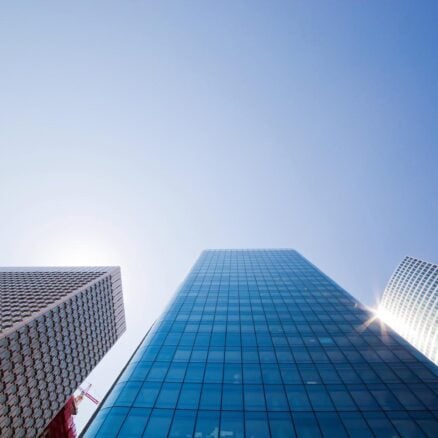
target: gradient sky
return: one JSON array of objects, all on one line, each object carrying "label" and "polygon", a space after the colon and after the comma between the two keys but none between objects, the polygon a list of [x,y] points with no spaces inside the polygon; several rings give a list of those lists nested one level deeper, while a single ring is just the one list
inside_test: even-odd
[{"label": "gradient sky", "polygon": [[[374,305],[394,269],[406,254],[437,263],[438,185],[438,3],[434,1],[172,1],[3,1],[0,13],[0,265],[121,265],[129,330],[87,380],[93,384],[93,395],[101,399],[149,326],[155,320],[203,248],[294,247],[365,304]],[[76,421],[81,429],[94,407],[84,400]]]}]

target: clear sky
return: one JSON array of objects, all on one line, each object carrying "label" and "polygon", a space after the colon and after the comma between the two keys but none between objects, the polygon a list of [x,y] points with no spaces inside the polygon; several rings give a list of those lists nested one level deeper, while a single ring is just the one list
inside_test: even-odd
[{"label": "clear sky", "polygon": [[[101,399],[145,332],[158,315],[203,248],[294,247],[364,303],[374,305],[394,269],[406,254],[438,262],[438,25],[438,1],[176,1],[45,1],[4,1],[0,7],[0,265],[121,265],[129,329],[88,379],[93,385],[93,395]],[[77,422],[80,429],[93,409],[90,402],[84,400]]]}]

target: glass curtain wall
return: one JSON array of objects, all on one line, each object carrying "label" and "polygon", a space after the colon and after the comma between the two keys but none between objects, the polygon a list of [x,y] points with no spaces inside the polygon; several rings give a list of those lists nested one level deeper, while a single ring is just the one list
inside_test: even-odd
[{"label": "glass curtain wall", "polygon": [[381,325],[361,304],[294,250],[210,250],[203,252],[167,309],[149,332],[84,433],[84,437],[253,437],[307,437],[438,436],[437,367],[388,328]]}]

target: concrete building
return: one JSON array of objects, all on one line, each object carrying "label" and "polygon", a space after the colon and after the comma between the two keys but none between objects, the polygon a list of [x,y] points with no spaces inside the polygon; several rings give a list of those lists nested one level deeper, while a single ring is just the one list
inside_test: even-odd
[{"label": "concrete building", "polygon": [[[53,267],[38,268],[0,268],[0,437],[35,437],[41,434],[58,414],[71,403],[71,396],[78,387],[125,330],[125,321],[120,272],[119,267]],[[74,425],[68,425],[68,434],[74,437]]]}]

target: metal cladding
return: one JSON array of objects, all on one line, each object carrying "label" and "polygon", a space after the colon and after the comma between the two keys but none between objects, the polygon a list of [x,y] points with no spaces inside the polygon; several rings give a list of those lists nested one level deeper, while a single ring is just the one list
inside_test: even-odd
[{"label": "metal cladding", "polygon": [[0,268],[0,437],[37,437],[63,407],[76,389],[125,330],[125,320],[122,293],[120,267],[45,267],[41,268]]},{"label": "metal cladding", "polygon": [[405,257],[392,276],[384,292],[382,301],[379,307],[379,316],[389,325],[434,363],[438,366],[438,265],[430,263],[411,257]]}]

